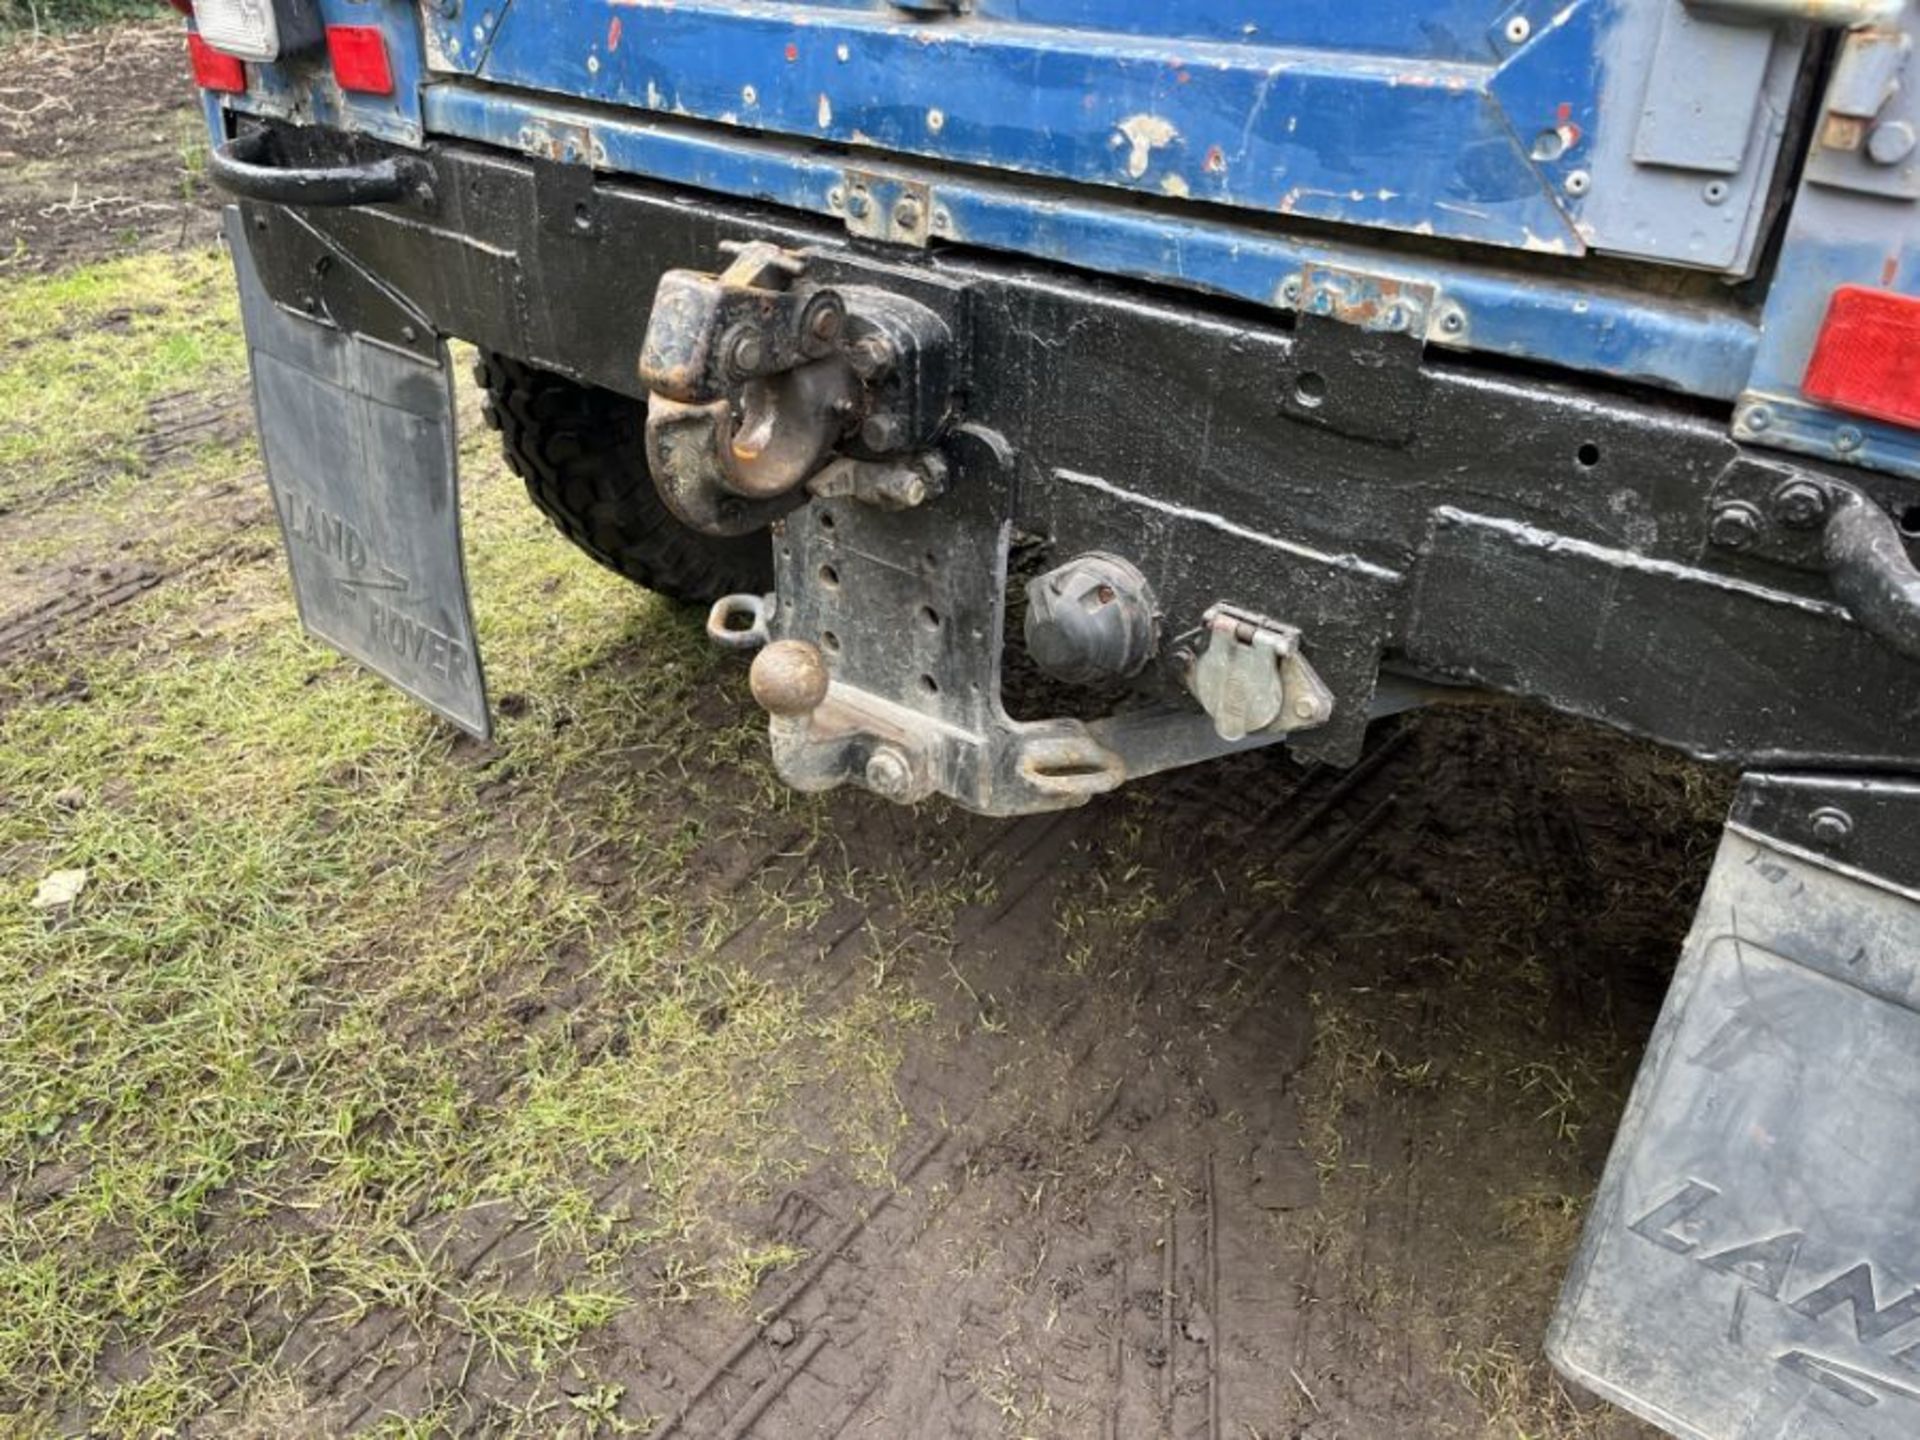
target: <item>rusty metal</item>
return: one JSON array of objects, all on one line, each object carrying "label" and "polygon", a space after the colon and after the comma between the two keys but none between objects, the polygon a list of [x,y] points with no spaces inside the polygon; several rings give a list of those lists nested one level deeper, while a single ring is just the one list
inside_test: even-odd
[{"label": "rusty metal", "polygon": [[[673,269],[661,277],[638,364],[648,392],[647,454],[662,499],[680,520],[708,534],[734,535],[765,526],[804,501],[803,485],[821,475],[828,490],[895,508],[919,504],[944,489],[944,471],[935,455],[884,463],[877,460],[934,438],[948,409],[944,324],[912,299],[875,289],[842,289],[808,280],[806,257],[760,241],[738,247],[730,264],[718,274]],[[843,442],[870,453],[828,464]]]},{"label": "rusty metal", "polygon": [[808,481],[808,492],[819,499],[848,498],[886,510],[912,509],[943,493],[947,485],[947,467],[937,452],[929,451],[899,460],[871,461],[843,456],[832,461]]},{"label": "rusty metal", "polygon": [[772,716],[787,718],[805,716],[816,710],[827,697],[830,678],[825,659],[818,647],[804,640],[784,639],[769,643],[755,658],[750,670],[749,684],[755,701]]}]

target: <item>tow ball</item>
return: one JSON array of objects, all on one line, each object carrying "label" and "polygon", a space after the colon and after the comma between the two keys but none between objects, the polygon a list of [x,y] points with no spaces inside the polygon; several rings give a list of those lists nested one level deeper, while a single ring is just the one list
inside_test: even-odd
[{"label": "tow ball", "polygon": [[937,439],[949,418],[951,333],[938,315],[915,300],[873,286],[816,284],[808,277],[809,257],[763,241],[729,246],[733,260],[718,274],[674,269],[659,281],[639,361],[640,376],[649,391],[646,444],[654,481],[669,509],[687,525],[709,534],[735,535],[766,527],[814,495],[849,495],[888,508],[909,508],[941,492],[946,474],[936,453],[920,451]]}]

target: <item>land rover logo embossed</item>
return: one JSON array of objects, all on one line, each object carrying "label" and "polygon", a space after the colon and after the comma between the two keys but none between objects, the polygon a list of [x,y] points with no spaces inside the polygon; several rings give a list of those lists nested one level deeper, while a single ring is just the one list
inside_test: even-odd
[{"label": "land rover logo embossed", "polygon": [[1736,1280],[1728,1339],[1739,1342],[1745,1307],[1756,1295],[1814,1323],[1843,1308],[1851,1312],[1853,1340],[1869,1352],[1866,1361],[1844,1360],[1796,1346],[1775,1355],[1776,1363],[1858,1406],[1872,1407],[1889,1397],[1920,1403],[1920,1329],[1911,1329],[1920,1318],[1920,1286],[1882,1304],[1874,1262],[1864,1258],[1828,1277],[1794,1275],[1807,1235],[1794,1227],[1754,1238],[1712,1234],[1711,1212],[1722,1191],[1704,1181],[1689,1178],[1664,1200],[1627,1225],[1629,1230],[1646,1242]]}]

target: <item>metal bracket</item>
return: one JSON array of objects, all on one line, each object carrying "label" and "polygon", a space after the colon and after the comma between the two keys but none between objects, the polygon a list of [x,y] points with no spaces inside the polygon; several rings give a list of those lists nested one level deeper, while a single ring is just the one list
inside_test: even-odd
[{"label": "metal bracket", "polygon": [[537,158],[565,164],[590,166],[606,164],[605,147],[594,139],[591,129],[588,125],[552,119],[543,119],[520,128],[516,138],[522,151]]},{"label": "metal bracket", "polygon": [[1807,162],[1806,179],[1823,186],[1910,201],[1920,197],[1920,105],[1905,78],[1912,43],[1909,35],[1896,27],[1855,30],[1846,36],[1825,99],[1825,109]]},{"label": "metal bracket", "polygon": [[1333,695],[1301,653],[1299,629],[1223,604],[1212,606],[1202,619],[1207,645],[1190,667],[1188,686],[1213,721],[1217,735],[1231,743],[1257,733],[1286,733],[1323,724],[1333,713]]},{"label": "metal bracket", "polygon": [[840,183],[828,193],[829,208],[844,218],[848,232],[859,237],[925,248],[931,235],[947,233],[951,222],[944,208],[937,207],[933,187],[924,181],[849,168]]},{"label": "metal bracket", "polygon": [[1435,308],[1437,288],[1432,284],[1322,265],[1304,265],[1298,274],[1288,277],[1281,286],[1281,299],[1302,313],[1320,316],[1374,332],[1408,334],[1425,339]]},{"label": "metal bracket", "polygon": [[1913,432],[1862,416],[1845,414],[1774,391],[1751,389],[1742,394],[1736,407],[1732,432],[1736,439],[1920,480],[1920,439]]},{"label": "metal bracket", "polygon": [[1902,655],[1920,660],[1920,573],[1893,518],[1873,499],[1851,484],[1809,472],[1794,472],[1790,467],[1747,461],[1732,465],[1715,487],[1708,539],[1714,546],[1827,575],[1835,594],[1862,628]]}]

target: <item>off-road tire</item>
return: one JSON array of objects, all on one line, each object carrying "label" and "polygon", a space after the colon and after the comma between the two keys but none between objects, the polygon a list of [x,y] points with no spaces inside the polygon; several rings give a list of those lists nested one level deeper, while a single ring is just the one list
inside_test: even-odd
[{"label": "off-road tire", "polygon": [[523,481],[532,500],[566,538],[599,563],[646,588],[680,601],[706,603],[733,592],[765,593],[773,588],[771,544],[766,532],[726,538],[704,535],[684,525],[665,508],[650,478],[644,447],[645,405],[643,401],[569,380],[510,358],[483,352],[473,377],[486,392],[485,421],[500,432],[507,464]]}]

